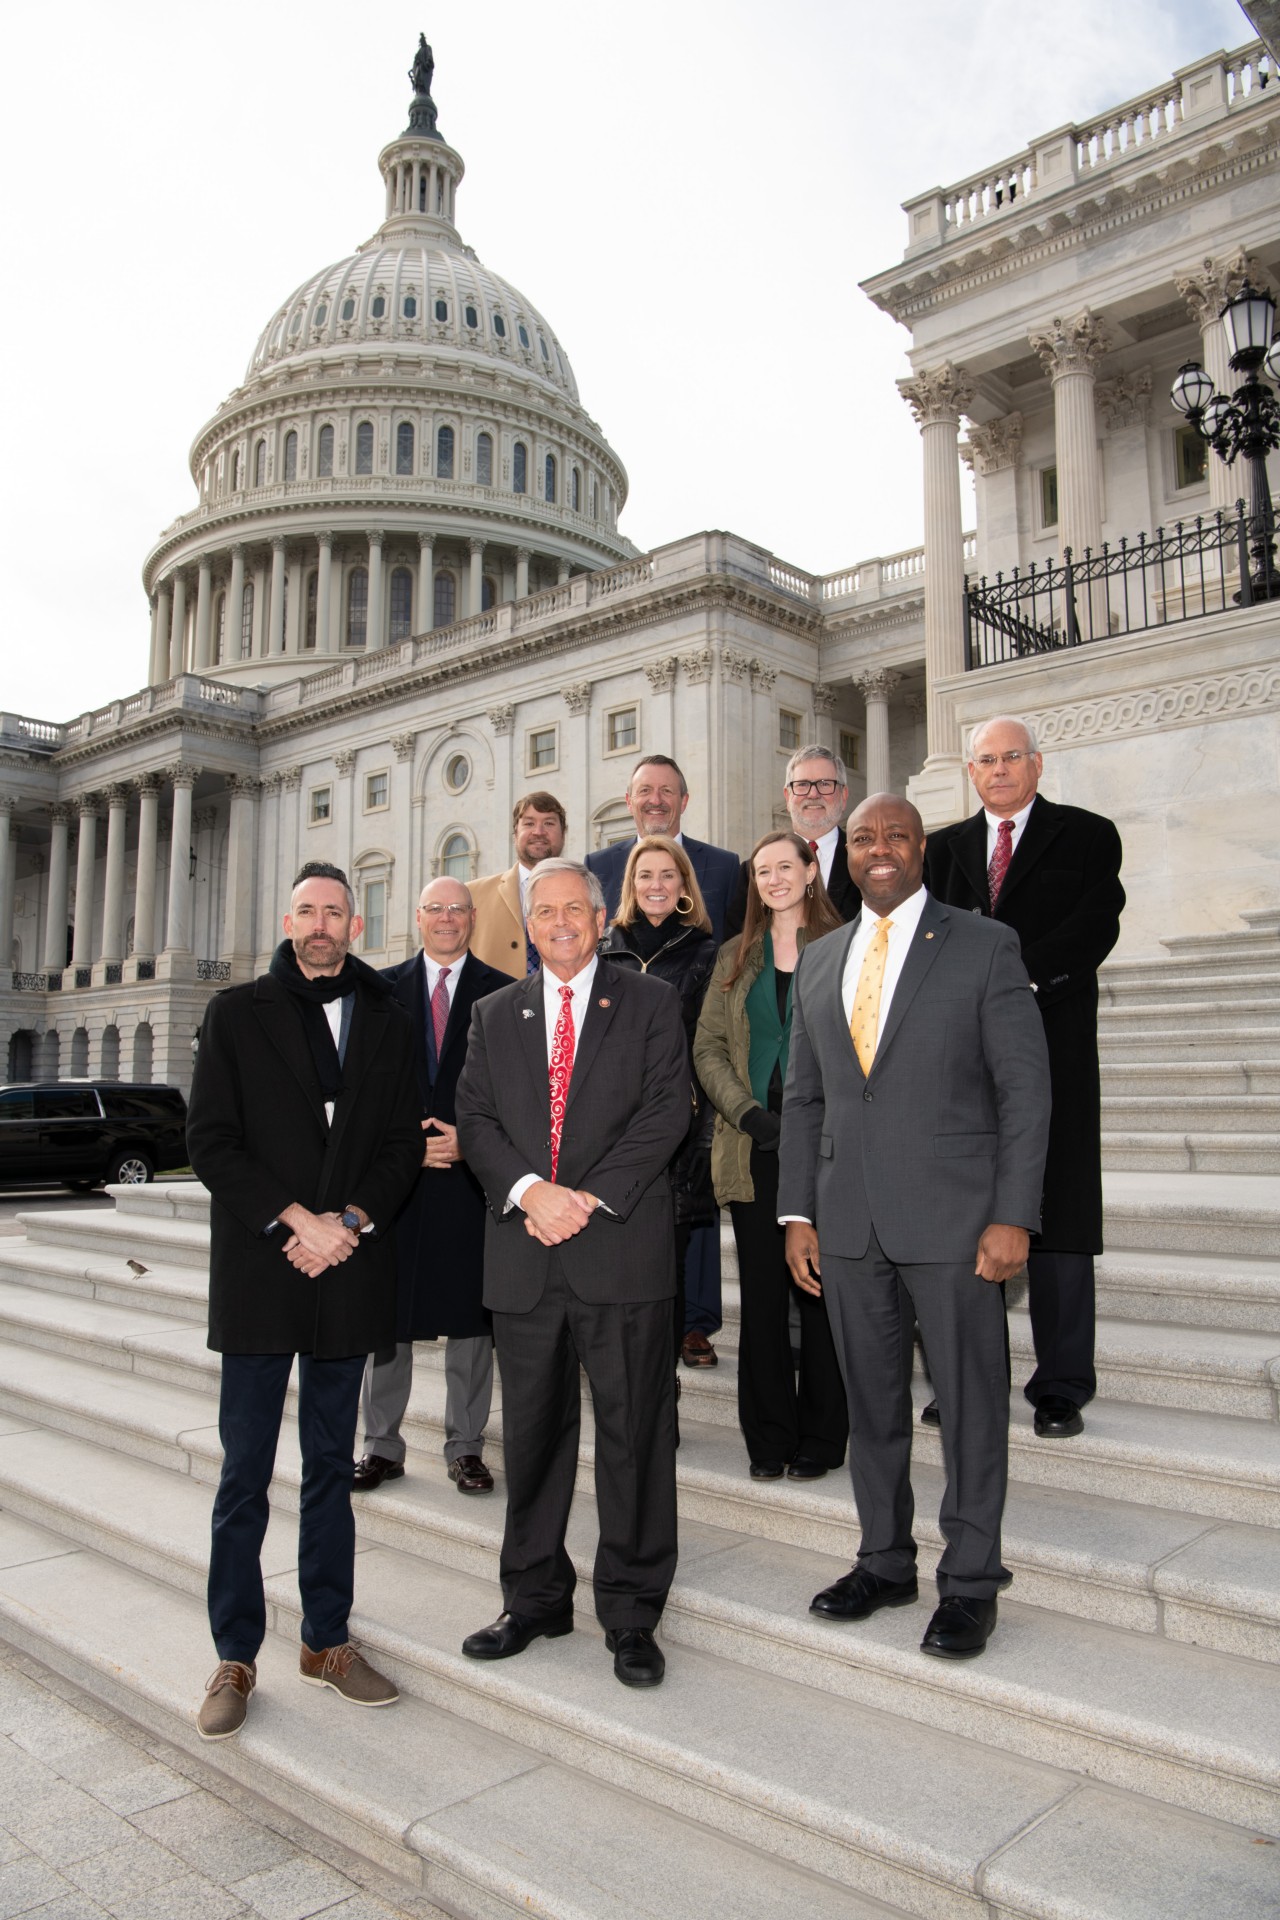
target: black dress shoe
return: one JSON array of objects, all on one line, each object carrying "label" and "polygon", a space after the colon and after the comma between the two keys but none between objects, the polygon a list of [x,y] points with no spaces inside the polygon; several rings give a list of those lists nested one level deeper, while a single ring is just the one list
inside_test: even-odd
[{"label": "black dress shoe", "polygon": [[405,1470],[403,1462],[395,1462],[380,1456],[371,1454],[363,1457],[355,1466],[353,1474],[353,1490],[374,1490],[386,1480],[393,1480],[404,1476]]},{"label": "black dress shoe", "polygon": [[950,1659],[973,1657],[981,1653],[996,1625],[998,1604],[994,1596],[984,1599],[959,1596],[951,1596],[942,1600],[934,1613],[921,1644],[921,1651]]},{"label": "black dress shoe", "polygon": [[465,1455],[451,1461],[448,1466],[448,1477],[456,1486],[459,1492],[466,1494],[492,1492],[495,1486],[492,1475],[481,1456],[475,1455]]},{"label": "black dress shoe", "polygon": [[915,1575],[904,1581],[887,1580],[862,1567],[855,1566],[851,1572],[815,1596],[810,1606],[810,1612],[826,1618],[851,1620],[865,1618],[885,1606],[897,1607],[914,1603],[918,1597],[918,1583]]},{"label": "black dress shoe", "polygon": [[665,1671],[665,1659],[654,1638],[654,1630],[649,1628],[622,1628],[607,1631],[605,1637],[606,1648],[614,1654],[614,1674],[622,1684],[633,1687],[651,1687],[661,1684]]},{"label": "black dress shoe", "polygon": [[941,1421],[936,1399],[929,1402],[922,1410],[920,1416],[921,1423],[940,1428]]},{"label": "black dress shoe", "polygon": [[796,1456],[787,1468],[787,1477],[802,1481],[812,1481],[825,1476],[828,1471],[828,1466],[802,1456]]},{"label": "black dress shoe", "polygon": [[1072,1437],[1082,1432],[1084,1423],[1079,1408],[1063,1396],[1046,1395],[1037,1402],[1034,1415],[1034,1430],[1037,1436],[1056,1438]]},{"label": "black dress shoe", "polygon": [[757,1462],[753,1461],[750,1465],[750,1477],[756,1480],[774,1480],[783,1476],[786,1470],[786,1463],[781,1461],[769,1461]]},{"label": "black dress shoe", "polygon": [[462,1651],[467,1657],[483,1660],[497,1660],[520,1654],[537,1637],[560,1637],[573,1631],[573,1613],[570,1609],[559,1614],[530,1619],[507,1612],[502,1613],[492,1625],[469,1635],[462,1644]]}]

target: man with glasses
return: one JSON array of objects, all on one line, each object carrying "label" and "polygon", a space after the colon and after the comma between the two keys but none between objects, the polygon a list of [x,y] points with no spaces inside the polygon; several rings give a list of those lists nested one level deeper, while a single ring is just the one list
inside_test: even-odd
[{"label": "man with glasses", "polygon": [[1120,880],[1121,842],[1113,822],[1097,814],[1048,801],[1037,793],[1043,765],[1033,731],[1017,717],[997,716],[973,729],[968,772],[983,807],[966,821],[929,835],[924,872],[926,888],[939,901],[1002,921],[1015,930],[1043,1021],[1049,1054],[1052,1106],[1041,1231],[1028,1255],[1029,1305],[1037,1366],[1024,1391],[1035,1409],[1035,1434],[1055,1440],[1082,1432],[1082,1408],[1094,1395],[1094,1256],[1102,1250],[1100,1079],[1097,1046],[1097,970],[1116,944],[1125,896]]},{"label": "man with glasses", "polygon": [[363,1386],[364,1454],[354,1470],[354,1489],[367,1492],[403,1475],[406,1447],[400,1431],[412,1388],[414,1340],[445,1338],[445,1454],[449,1477],[461,1494],[492,1492],[494,1480],[483,1458],[484,1434],[492,1400],[493,1348],[490,1318],[481,1303],[485,1207],[481,1187],[459,1153],[454,1110],[455,1089],[465,1060],[472,1009],[477,1000],[510,983],[510,976],[483,965],[469,949],[477,917],[468,888],[454,878],[439,878],[424,886],[416,913],[422,951],[383,974],[413,1024],[413,1054],[423,1137],[423,1157],[418,1176],[396,1224],[398,1267],[396,1345],[369,1357]]},{"label": "man with glasses", "polygon": [[[849,872],[845,832],[841,825],[849,800],[847,773],[842,759],[824,745],[802,745],[789,759],[784,777],[783,798],[794,831],[808,841],[832,901],[846,924],[853,922],[861,908],[861,895]],[[726,937],[740,932],[744,921],[749,878],[748,866],[744,860],[726,923]]]}]

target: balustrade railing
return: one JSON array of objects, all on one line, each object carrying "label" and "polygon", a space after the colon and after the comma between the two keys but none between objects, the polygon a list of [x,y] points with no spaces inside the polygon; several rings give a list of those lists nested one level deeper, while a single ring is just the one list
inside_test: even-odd
[{"label": "balustrade railing", "polygon": [[231,964],[230,960],[202,959],[197,958],[196,963],[196,981],[213,982],[231,982]]}]

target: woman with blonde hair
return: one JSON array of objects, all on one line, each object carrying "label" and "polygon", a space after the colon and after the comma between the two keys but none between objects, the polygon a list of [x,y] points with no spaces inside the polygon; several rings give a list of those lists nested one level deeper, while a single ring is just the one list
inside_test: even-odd
[{"label": "woman with blonde hair", "polygon": [[[712,1150],[712,1176],[716,1199],[730,1208],[738,1254],[741,1309],[738,1367],[739,1416],[754,1479],[816,1479],[843,1462],[848,1438],[847,1404],[823,1300],[793,1289],[786,1264],[784,1231],[777,1223],[778,1147],[791,1024],[791,981],[804,945],[842,926],[808,843],[790,830],[763,835],[751,852],[744,930],[720,949],[692,1049],[695,1068],[717,1113]],[[801,1351],[798,1386],[791,1351],[790,1308],[793,1297],[800,1307]]]}]

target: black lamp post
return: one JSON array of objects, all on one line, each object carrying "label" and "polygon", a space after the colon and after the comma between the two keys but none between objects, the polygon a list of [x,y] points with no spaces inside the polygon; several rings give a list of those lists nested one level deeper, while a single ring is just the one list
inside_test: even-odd
[{"label": "black lamp post", "polygon": [[1231,368],[1245,378],[1230,398],[1217,393],[1209,376],[1196,361],[1183,365],[1172,386],[1171,401],[1229,466],[1240,454],[1248,461],[1250,481],[1249,532],[1254,569],[1248,582],[1251,600],[1280,597],[1280,582],[1274,554],[1275,522],[1266,470],[1267,454],[1280,446],[1280,408],[1275,393],[1258,378],[1261,367],[1280,385],[1280,340],[1274,337],[1276,304],[1270,295],[1247,284],[1223,306],[1220,318],[1227,332]]}]

